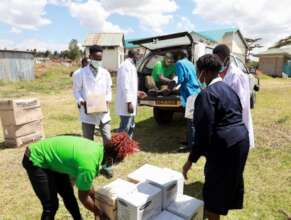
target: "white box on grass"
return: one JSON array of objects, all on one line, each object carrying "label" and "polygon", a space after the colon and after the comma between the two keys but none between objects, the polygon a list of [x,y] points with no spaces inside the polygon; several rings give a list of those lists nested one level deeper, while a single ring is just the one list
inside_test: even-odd
[{"label": "white box on grass", "polygon": [[166,172],[165,173],[170,175],[176,179],[177,179],[178,183],[178,187],[177,192],[179,194],[183,194],[184,190],[184,178],[183,174],[177,171],[170,169],[166,168],[162,169]]},{"label": "white box on grass", "polygon": [[134,183],[139,183],[143,182],[147,180],[149,176],[155,175],[159,175],[163,173],[163,169],[156,166],[151,165],[147,164],[145,164],[139,168],[128,175],[128,180]]},{"label": "white box on grass", "polygon": [[151,220],[184,220],[184,219],[174,214],[167,211],[163,211],[163,212],[159,214],[159,215],[152,218]]},{"label": "white box on grass", "polygon": [[179,216],[185,220],[203,220],[204,204],[204,202],[198,199],[185,195],[178,195],[175,201],[173,202],[167,207],[167,211],[171,212]]},{"label": "white box on grass", "polygon": [[148,177],[148,182],[153,185],[161,189],[162,191],[162,208],[165,209],[170,203],[176,199],[178,192],[178,182],[176,178],[170,175],[168,175],[165,173],[164,173],[157,176],[153,175]]},{"label": "white box on grass", "polygon": [[141,183],[137,185],[137,190],[130,193],[124,194],[118,198],[118,208],[117,212],[118,220],[148,220],[157,215],[161,212],[162,208],[162,195],[160,189],[150,184],[145,182],[146,183]]},{"label": "white box on grass", "polygon": [[121,179],[117,179],[111,183],[102,187],[96,191],[95,198],[95,202],[96,206],[102,210],[110,219],[111,220],[116,220],[117,218],[117,198],[123,194],[125,194],[136,190],[137,185],[136,185],[132,183]]}]

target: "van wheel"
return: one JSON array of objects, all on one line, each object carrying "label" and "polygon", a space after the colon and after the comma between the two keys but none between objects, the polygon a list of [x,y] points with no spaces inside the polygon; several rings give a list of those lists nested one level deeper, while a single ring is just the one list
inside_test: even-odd
[{"label": "van wheel", "polygon": [[163,125],[168,124],[172,121],[174,112],[173,110],[167,110],[155,107],[154,106],[153,111],[154,117],[156,121],[159,125]]}]

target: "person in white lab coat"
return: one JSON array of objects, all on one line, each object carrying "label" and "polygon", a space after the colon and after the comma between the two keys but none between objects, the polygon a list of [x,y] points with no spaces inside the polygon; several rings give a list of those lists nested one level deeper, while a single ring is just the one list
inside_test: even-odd
[{"label": "person in white lab coat", "polygon": [[132,138],[134,130],[135,124],[135,118],[137,110],[137,100],[138,96],[144,96],[144,93],[138,91],[138,81],[137,70],[135,64],[137,59],[137,55],[135,51],[129,50],[127,59],[121,64],[118,70],[117,75],[117,80],[116,105],[116,112],[120,117],[120,121],[119,132],[126,132]]},{"label": "person in white lab coat", "polygon": [[[111,89],[112,85],[112,82],[110,74],[106,69],[102,67],[102,58],[103,52],[102,47],[96,45],[92,45],[89,50],[90,53],[89,58],[90,59],[89,64],[73,74],[73,94],[79,107],[80,114],[80,118],[82,125],[82,132],[84,137],[94,141],[94,136],[95,126],[98,125],[103,139],[104,145],[111,140],[111,132],[109,106],[112,99],[112,93]],[[99,96],[102,100],[106,99],[105,107],[107,110],[103,112],[93,113],[87,113],[86,107],[88,98],[93,96],[97,97]],[[108,175],[106,176],[111,177],[112,175],[112,169],[104,170]]]},{"label": "person in white lab coat", "polygon": [[255,147],[254,134],[253,125],[250,106],[250,92],[249,79],[247,75],[239,68],[233,63],[230,62],[230,50],[227,45],[222,44],[214,47],[213,53],[217,55],[220,59],[223,64],[223,68],[220,73],[220,77],[224,79],[222,80],[227,84],[236,92],[240,99],[242,105],[243,111],[243,121],[249,131],[249,135],[250,147]]}]

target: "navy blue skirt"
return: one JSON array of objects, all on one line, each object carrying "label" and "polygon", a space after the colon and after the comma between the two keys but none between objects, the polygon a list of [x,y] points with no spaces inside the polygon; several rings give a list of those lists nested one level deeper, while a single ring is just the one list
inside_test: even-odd
[{"label": "navy blue skirt", "polygon": [[205,167],[205,183],[203,189],[203,197],[205,204],[205,208],[209,211],[218,214],[223,215],[227,215],[228,211],[232,209],[243,209],[244,187],[243,173],[249,150],[249,139],[245,138],[244,140],[228,148],[221,146],[212,147],[214,150],[209,152],[209,153],[206,157],[207,161]]}]

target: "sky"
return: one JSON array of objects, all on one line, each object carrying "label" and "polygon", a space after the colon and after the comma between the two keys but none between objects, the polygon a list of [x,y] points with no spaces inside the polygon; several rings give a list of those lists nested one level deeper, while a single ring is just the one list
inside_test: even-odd
[{"label": "sky", "polygon": [[261,42],[265,49],[280,39],[291,35],[291,0],[174,0],[0,0],[0,49],[16,49],[23,50],[36,48],[38,50],[63,50],[67,48],[68,44],[71,39],[77,39],[80,44],[82,44],[88,33],[103,32],[124,32],[127,39],[146,37],[182,31],[200,31],[224,28],[235,27],[239,28],[245,37],[254,38],[259,37],[263,38]]}]

